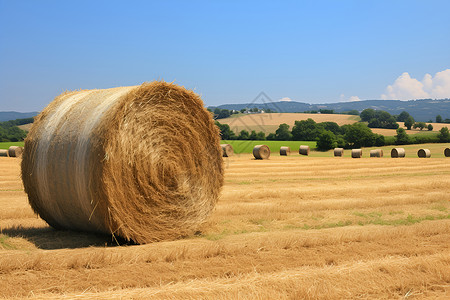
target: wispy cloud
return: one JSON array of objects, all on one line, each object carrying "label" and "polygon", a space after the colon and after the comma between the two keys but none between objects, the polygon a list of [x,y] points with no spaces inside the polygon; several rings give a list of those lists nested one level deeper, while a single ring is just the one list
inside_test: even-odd
[{"label": "wispy cloud", "polygon": [[293,100],[288,97],[284,97],[282,98],[278,101],[289,102]]},{"label": "wispy cloud", "polygon": [[408,72],[405,72],[395,80],[392,85],[387,86],[385,94],[381,94],[381,98],[387,100],[408,100],[413,99],[436,98],[450,98],[450,68],[437,73],[433,76],[429,74],[425,75],[422,81],[416,79],[411,77]]}]

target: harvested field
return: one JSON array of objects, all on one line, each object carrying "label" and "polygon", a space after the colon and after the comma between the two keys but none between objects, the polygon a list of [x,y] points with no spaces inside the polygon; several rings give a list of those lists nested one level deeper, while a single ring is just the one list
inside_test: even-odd
[{"label": "harvested field", "polygon": [[387,158],[373,160],[367,156],[354,161],[347,156],[336,160],[330,151],[329,157],[271,156],[270,160],[254,160],[252,154],[241,154],[225,159],[225,184],[222,195],[212,215],[196,234],[179,240],[141,245],[117,245],[110,237],[86,233],[57,231],[35,216],[28,204],[20,178],[20,159],[0,158],[0,289],[0,298],[58,299],[65,298],[90,299],[94,298],[109,299],[183,299],[187,298],[226,299],[350,299],[354,298],[411,299],[437,298],[446,299],[450,296],[450,204],[450,160],[442,157],[425,160],[410,156],[400,160]]}]

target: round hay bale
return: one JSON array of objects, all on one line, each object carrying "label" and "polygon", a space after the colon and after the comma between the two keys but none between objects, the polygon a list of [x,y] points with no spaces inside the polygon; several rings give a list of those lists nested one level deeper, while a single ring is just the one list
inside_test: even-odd
[{"label": "round hay bale", "polygon": [[337,157],[342,157],[344,152],[344,149],[342,148],[334,148],[334,156]]},{"label": "round hay bale", "polygon": [[431,156],[431,151],[428,149],[419,149],[418,152],[418,157],[421,158],[430,158]]},{"label": "round hay bale", "polygon": [[21,157],[23,152],[23,147],[17,146],[10,146],[8,150],[9,156],[12,157]]},{"label": "round hay bale", "polygon": [[352,149],[351,156],[353,158],[361,158],[362,156],[362,149]]},{"label": "round hay bale", "polygon": [[370,150],[370,157],[383,157],[383,150],[381,149],[372,149],[374,150]]},{"label": "round hay bale", "polygon": [[233,155],[234,153],[233,147],[229,144],[221,144],[221,146],[223,153],[223,157],[229,157]]},{"label": "round hay bale", "polygon": [[172,239],[193,233],[211,212],[216,204],[223,182],[224,169],[218,129],[198,95],[179,86],[164,82],[153,82],[131,87],[123,87],[101,90],[88,90],[63,93],[47,106],[37,117],[25,141],[25,149],[21,166],[24,186],[33,210],[52,226],[57,228],[96,232],[114,235],[139,243]]},{"label": "round hay bale", "polygon": [[444,151],[444,156],[446,157],[450,157],[450,148],[445,148]]},{"label": "round hay bale", "polygon": [[9,151],[5,149],[0,149],[0,157],[9,157]]},{"label": "round hay bale", "polygon": [[394,158],[401,158],[405,157],[405,149],[403,148],[393,148],[391,151],[391,157]]},{"label": "round hay bale", "polygon": [[299,154],[302,155],[307,155],[305,156],[309,155],[310,149],[310,147],[306,145],[301,145],[299,148]]},{"label": "round hay bale", "polygon": [[280,146],[280,155],[282,156],[286,156],[290,155],[290,151],[291,153],[290,147],[286,146],[282,146],[281,148]]},{"label": "round hay bale", "polygon": [[253,149],[253,154],[256,160],[257,159],[268,159],[270,156],[270,150],[268,146],[266,145],[256,145]]}]

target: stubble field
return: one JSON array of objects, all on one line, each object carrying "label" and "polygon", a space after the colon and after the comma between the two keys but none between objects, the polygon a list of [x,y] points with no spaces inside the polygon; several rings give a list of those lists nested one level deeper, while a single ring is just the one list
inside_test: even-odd
[{"label": "stubble field", "polygon": [[401,159],[310,157],[272,155],[270,160],[254,161],[248,153],[225,159],[226,177],[222,195],[213,214],[195,235],[178,240],[144,245],[117,245],[108,237],[84,233],[55,231],[34,215],[29,206],[20,179],[20,159],[0,157],[0,294],[4,298],[58,299],[63,298],[89,299],[93,298],[112,299],[177,299],[181,298],[234,299],[318,299],[359,298],[410,299],[435,298],[448,299],[450,295],[450,158],[421,159],[412,157]]}]

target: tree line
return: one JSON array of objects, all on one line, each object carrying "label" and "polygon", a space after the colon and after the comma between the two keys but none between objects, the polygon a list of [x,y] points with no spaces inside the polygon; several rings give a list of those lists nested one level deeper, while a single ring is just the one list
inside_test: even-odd
[{"label": "tree line", "polygon": [[1,122],[0,123],[0,142],[12,142],[23,141],[25,138],[27,134],[25,131],[21,130],[18,126],[26,124],[31,123],[33,122],[33,118],[26,118],[22,119],[19,119]]}]

